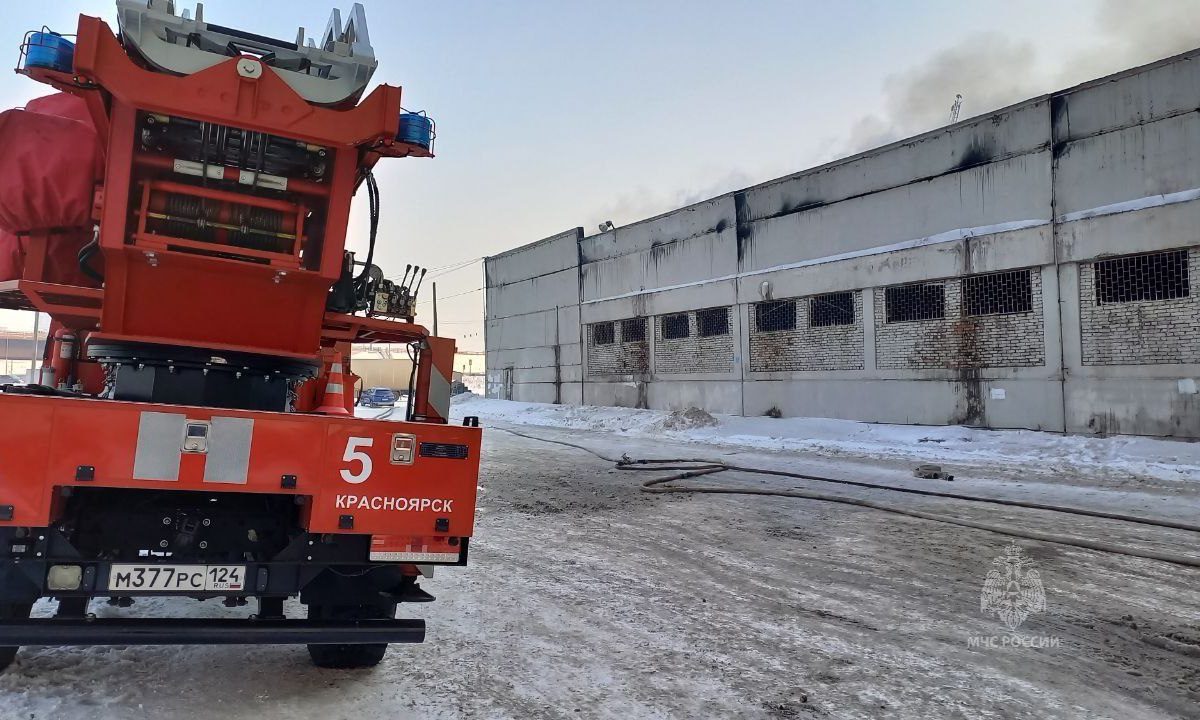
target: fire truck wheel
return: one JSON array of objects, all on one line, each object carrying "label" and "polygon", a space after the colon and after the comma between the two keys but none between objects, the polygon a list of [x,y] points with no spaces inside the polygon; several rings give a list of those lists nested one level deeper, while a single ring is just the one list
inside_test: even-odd
[{"label": "fire truck wheel", "polygon": [[[0,620],[28,619],[32,606],[31,604],[0,604]],[[0,646],[0,671],[6,669],[14,660],[19,648],[15,646]]]},{"label": "fire truck wheel", "polygon": [[[308,644],[308,651],[315,666],[324,668],[345,669],[374,667],[382,660],[388,647],[388,643],[376,643],[372,644]],[[397,606],[395,602],[371,605],[308,605],[308,619],[333,620],[389,619],[394,618]]]}]

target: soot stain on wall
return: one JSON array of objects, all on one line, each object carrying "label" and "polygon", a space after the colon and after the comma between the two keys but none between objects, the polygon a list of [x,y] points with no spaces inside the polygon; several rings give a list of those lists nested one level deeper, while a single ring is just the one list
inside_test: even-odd
[{"label": "soot stain on wall", "polygon": [[734,194],[737,250],[737,260],[739,269],[743,268],[746,258],[752,253],[753,235],[753,223],[750,216],[750,212],[745,191]]},{"label": "soot stain on wall", "polygon": [[994,149],[990,143],[979,139],[974,139],[965,151],[960,159],[953,167],[954,170],[962,170],[990,162],[994,153]]}]

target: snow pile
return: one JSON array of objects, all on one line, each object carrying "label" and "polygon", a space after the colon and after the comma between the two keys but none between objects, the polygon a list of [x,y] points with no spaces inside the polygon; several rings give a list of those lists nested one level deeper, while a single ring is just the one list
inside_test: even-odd
[{"label": "snow pile", "polygon": [[672,412],[655,425],[663,430],[674,431],[683,431],[714,426],[718,424],[718,420],[714,416],[700,408],[690,407],[685,410]]},{"label": "snow pile", "polygon": [[773,418],[712,415],[695,408],[674,412],[605,407],[542,404],[486,399],[470,393],[454,397],[452,415],[457,418],[467,415],[479,415],[485,425],[490,421],[613,433],[633,437],[661,437],[673,440],[763,450],[809,453],[828,456],[876,457],[975,466],[1020,464],[1039,472],[1126,476],[1142,479],[1200,482],[1200,443],[1130,436],[1108,437],[1075,436],[1025,430],[985,430],[954,426],[939,427],[877,424],[822,418]]},{"label": "snow pile", "polygon": [[451,404],[456,405],[461,403],[468,402],[478,399],[482,399],[482,395],[477,391],[472,389],[467,392],[451,396]]}]

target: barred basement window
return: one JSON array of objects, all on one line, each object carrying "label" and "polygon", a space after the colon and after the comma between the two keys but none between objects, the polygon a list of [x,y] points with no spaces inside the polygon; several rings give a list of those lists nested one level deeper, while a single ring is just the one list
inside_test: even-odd
[{"label": "barred basement window", "polygon": [[815,296],[809,298],[810,322],[810,327],[821,327],[839,325],[854,325],[855,319],[853,292],[838,292]]},{"label": "barred basement window", "polygon": [[685,313],[669,315],[661,317],[661,331],[663,339],[679,339],[689,337],[690,333],[688,315]]},{"label": "barred basement window", "polygon": [[1164,252],[1130,256],[1094,262],[1097,304],[1119,303],[1150,300],[1161,300],[1185,297],[1190,295],[1189,282],[1188,257],[1186,250]]},{"label": "barred basement window", "polygon": [[621,326],[622,342],[642,342],[646,340],[646,322],[645,318],[634,318],[621,321]]},{"label": "barred basement window", "polygon": [[595,345],[604,345],[613,344],[615,340],[614,333],[614,326],[612,322],[605,322],[592,325],[593,341]]},{"label": "barred basement window", "polygon": [[698,333],[699,337],[723,336],[729,334],[729,308],[717,308],[713,309],[703,310],[696,312]]},{"label": "barred basement window", "polygon": [[886,322],[908,322],[945,318],[945,305],[944,284],[940,282],[889,287],[885,289]]},{"label": "barred basement window", "polygon": [[1032,297],[1031,270],[1020,270],[965,277],[962,282],[964,309],[966,316],[1023,313],[1032,311]]},{"label": "barred basement window", "polygon": [[787,331],[796,329],[796,306],[794,301],[790,300],[759,303],[755,305],[755,327],[758,332]]}]

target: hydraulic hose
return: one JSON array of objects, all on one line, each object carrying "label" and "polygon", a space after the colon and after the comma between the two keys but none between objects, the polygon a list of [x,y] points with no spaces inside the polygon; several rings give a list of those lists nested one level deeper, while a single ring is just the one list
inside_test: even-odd
[{"label": "hydraulic hose", "polygon": [[98,237],[96,237],[83,246],[79,251],[77,255],[77,259],[80,270],[88,277],[103,285],[105,279],[103,274],[92,266],[91,261],[99,250]]},{"label": "hydraulic hose", "polygon": [[380,211],[380,199],[377,184],[372,172],[368,170],[365,174],[365,182],[369,204],[369,237],[368,252],[362,272],[355,279],[356,284],[361,284],[367,281],[373,261],[373,257],[376,245]]},{"label": "hydraulic hose", "polygon": [[416,378],[421,349],[419,343],[409,343],[407,346],[407,353],[410,360],[410,375],[408,383],[408,393],[406,399],[406,406],[405,421],[412,421],[415,407],[415,388]]},{"label": "hydraulic hose", "polygon": [[681,471],[668,476],[641,482],[640,491],[650,493],[678,493],[779,496],[857,506],[910,517],[980,530],[1008,536],[1160,561],[1192,568],[1200,568],[1200,558],[1171,553],[1120,546],[1110,543],[1056,534],[1024,530],[919,511],[868,500],[802,490],[780,490],[725,486],[694,487],[669,484],[682,480],[729,471],[788,477],[921,495],[1050,511],[1129,522],[1171,529],[1200,532],[1200,526],[1106,512],[1020,501],[978,497],[954,493],[943,493],[765,469],[731,465],[718,461],[703,459],[666,459],[634,460],[624,456],[618,459],[610,458],[582,445],[528,434],[507,428],[491,426],[496,429],[533,440],[576,448],[615,464],[616,469],[628,471]]}]

